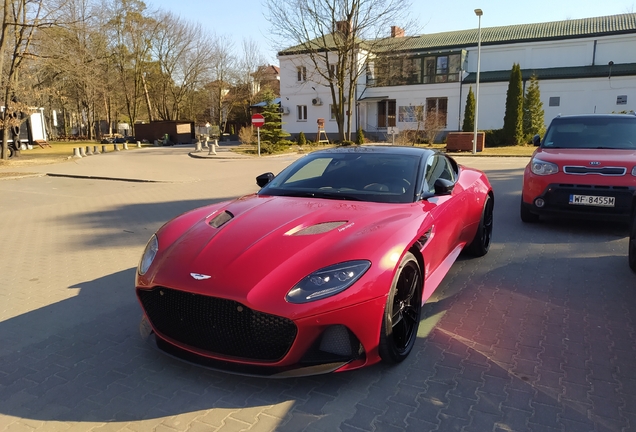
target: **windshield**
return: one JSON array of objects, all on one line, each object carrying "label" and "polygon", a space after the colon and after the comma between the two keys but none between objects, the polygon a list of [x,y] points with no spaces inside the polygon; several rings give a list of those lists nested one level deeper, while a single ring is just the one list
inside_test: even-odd
[{"label": "windshield", "polygon": [[632,115],[624,115],[626,116],[572,117],[555,118],[545,136],[542,147],[547,148],[607,149],[636,149],[636,117]]},{"label": "windshield", "polygon": [[291,196],[389,203],[406,203],[414,201],[415,191],[415,183],[420,157],[412,155],[402,155],[382,153],[324,153],[309,155],[297,161],[283,171],[271,182],[260,191],[259,195]]}]

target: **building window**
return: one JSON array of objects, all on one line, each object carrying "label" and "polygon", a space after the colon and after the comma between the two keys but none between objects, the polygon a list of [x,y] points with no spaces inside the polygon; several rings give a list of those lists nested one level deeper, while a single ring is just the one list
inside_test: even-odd
[{"label": "building window", "polygon": [[620,95],[616,97],[618,98],[617,99],[616,104],[619,105],[626,105],[627,103],[627,95]]},{"label": "building window", "polygon": [[336,120],[336,106],[332,104],[329,105],[330,109],[330,120]]},{"label": "building window", "polygon": [[297,69],[297,81],[300,82],[305,82],[307,77],[305,76],[307,75],[306,68],[305,66],[298,66]]},{"label": "building window", "polygon": [[560,97],[550,97],[549,100],[549,106],[553,107],[557,107],[560,106]]},{"label": "building window", "polygon": [[330,77],[335,78],[337,75],[338,70],[337,65],[333,64],[331,64],[330,67]]},{"label": "building window", "polygon": [[373,62],[369,62],[366,66],[366,77],[367,85],[370,86],[374,86],[376,81],[375,76],[375,65]]},{"label": "building window", "polygon": [[445,129],[447,124],[447,114],[448,98],[426,98],[426,109],[425,128],[431,127],[432,128],[438,128]]},{"label": "building window", "polygon": [[305,105],[298,105],[297,108],[297,120],[300,121],[307,121],[307,106]]},{"label": "building window", "polygon": [[395,127],[396,125],[396,100],[386,100],[378,102],[378,128]]},{"label": "building window", "polygon": [[424,107],[420,105],[421,106],[400,106],[398,110],[398,121],[401,122],[409,123],[422,122],[423,118]]}]

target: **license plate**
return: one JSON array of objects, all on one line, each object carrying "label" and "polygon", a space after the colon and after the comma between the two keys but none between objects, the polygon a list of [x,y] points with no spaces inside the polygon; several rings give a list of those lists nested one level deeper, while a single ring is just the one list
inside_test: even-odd
[{"label": "license plate", "polygon": [[600,196],[578,195],[570,195],[569,204],[578,205],[596,206],[603,207],[615,207],[615,197]]}]

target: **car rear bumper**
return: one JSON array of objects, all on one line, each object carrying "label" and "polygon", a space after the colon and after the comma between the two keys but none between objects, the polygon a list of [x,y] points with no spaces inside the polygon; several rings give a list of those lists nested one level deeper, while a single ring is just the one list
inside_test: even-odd
[{"label": "car rear bumper", "polygon": [[[529,201],[525,201],[529,198],[524,195],[522,204],[533,214],[551,216],[567,216],[596,219],[628,221],[631,213],[636,195],[636,186],[597,186],[553,183],[548,185],[542,193]],[[576,195],[613,198],[614,206],[605,206],[573,204],[571,198]]]}]

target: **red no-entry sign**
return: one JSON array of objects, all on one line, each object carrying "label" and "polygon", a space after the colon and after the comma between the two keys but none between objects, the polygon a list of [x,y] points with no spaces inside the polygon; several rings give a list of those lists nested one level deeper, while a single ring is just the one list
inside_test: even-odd
[{"label": "red no-entry sign", "polygon": [[264,119],[263,115],[259,114],[253,114],[251,119],[252,121],[252,125],[258,128],[262,127],[265,123],[265,119]]}]

